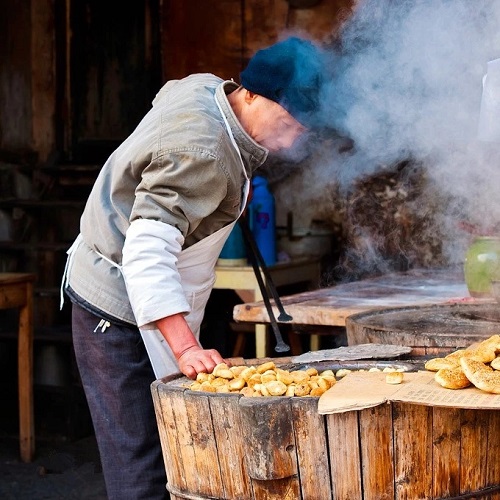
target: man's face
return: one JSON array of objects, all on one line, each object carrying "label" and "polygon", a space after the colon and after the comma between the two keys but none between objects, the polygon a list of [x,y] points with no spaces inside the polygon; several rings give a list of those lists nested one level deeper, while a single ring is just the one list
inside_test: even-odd
[{"label": "man's face", "polygon": [[278,153],[291,148],[294,143],[306,130],[304,126],[294,118],[281,106],[273,101],[255,94],[251,104],[251,113],[247,116],[248,120],[245,124],[245,127],[250,136],[258,143],[266,148],[272,153]]}]

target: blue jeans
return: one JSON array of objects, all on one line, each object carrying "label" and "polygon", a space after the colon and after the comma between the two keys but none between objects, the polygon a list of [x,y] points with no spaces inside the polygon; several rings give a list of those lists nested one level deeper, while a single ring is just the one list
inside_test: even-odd
[{"label": "blue jeans", "polygon": [[94,332],[101,318],[73,303],[72,319],[73,341],[77,363],[92,418],[100,455],[109,500],[167,499],[166,477],[157,425],[150,387],[155,377],[138,328],[112,324],[103,332],[99,329]]}]

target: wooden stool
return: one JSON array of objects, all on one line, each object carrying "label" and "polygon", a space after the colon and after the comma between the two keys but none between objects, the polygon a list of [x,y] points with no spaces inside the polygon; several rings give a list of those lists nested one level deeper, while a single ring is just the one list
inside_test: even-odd
[{"label": "wooden stool", "polygon": [[33,458],[35,449],[33,395],[33,284],[36,275],[25,273],[0,273],[0,309],[19,308],[18,347],[18,374],[20,453],[22,462],[31,462]]}]

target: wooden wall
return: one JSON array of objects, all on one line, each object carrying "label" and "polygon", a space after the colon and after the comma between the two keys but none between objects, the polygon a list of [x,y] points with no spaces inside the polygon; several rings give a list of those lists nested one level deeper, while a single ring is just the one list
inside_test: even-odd
[{"label": "wooden wall", "polygon": [[[196,72],[212,72],[224,78],[238,78],[248,59],[259,49],[289,34],[296,34],[319,41],[330,41],[343,20],[350,15],[354,0],[233,0],[134,0],[126,4],[115,0],[0,0],[2,41],[0,49],[0,159],[22,164],[44,164],[64,161],[83,162],[99,161],[128,134],[148,108],[155,93],[164,81]],[[308,8],[292,7],[298,3],[317,4]]]},{"label": "wooden wall", "polygon": [[161,44],[163,67],[163,79],[180,78],[194,72],[212,72],[224,78],[233,78],[237,80],[241,71],[250,57],[259,49],[275,42],[284,36],[293,34],[321,42],[330,42],[343,21],[350,16],[355,0],[319,0],[315,6],[308,8],[298,8],[290,6],[293,2],[286,0],[164,0],[161,9]]},{"label": "wooden wall", "polygon": [[125,5],[120,0],[89,0],[83,1],[67,0],[69,19],[65,29],[71,33],[66,49],[68,55],[66,100],[69,113],[66,129],[67,136],[66,147],[70,159],[82,162],[101,161],[131,132],[151,105],[151,101],[161,84],[159,50],[158,0],[134,0]]},{"label": "wooden wall", "polygon": [[31,161],[38,158],[47,159],[55,142],[55,127],[54,118],[56,106],[54,22],[54,0],[41,0],[34,2],[22,0],[1,0],[0,7],[2,14],[0,18],[0,30],[3,39],[0,45],[0,128],[0,159]]}]

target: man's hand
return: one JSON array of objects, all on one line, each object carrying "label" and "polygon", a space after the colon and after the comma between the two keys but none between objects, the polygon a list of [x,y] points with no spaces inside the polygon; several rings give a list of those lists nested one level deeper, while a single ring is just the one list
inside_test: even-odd
[{"label": "man's hand", "polygon": [[225,361],[219,353],[214,349],[203,349],[198,346],[193,346],[186,350],[178,359],[178,364],[181,372],[189,378],[195,379],[198,373],[202,372],[211,373],[216,365]]},{"label": "man's hand", "polygon": [[156,322],[157,326],[172,350],[177,360],[180,369],[183,374],[194,380],[199,372],[211,372],[216,365],[225,361],[215,349],[203,349],[199,344],[189,327],[182,314],[176,314],[161,319]]}]

